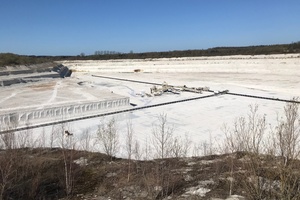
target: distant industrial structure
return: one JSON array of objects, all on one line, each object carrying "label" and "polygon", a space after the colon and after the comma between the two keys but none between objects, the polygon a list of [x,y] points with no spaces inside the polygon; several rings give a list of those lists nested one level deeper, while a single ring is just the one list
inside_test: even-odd
[{"label": "distant industrial structure", "polygon": [[152,93],[147,95],[153,96],[151,95],[158,96],[162,95],[162,94],[167,92],[176,94],[180,94],[180,92],[184,91],[196,93],[202,93],[204,91],[210,91],[209,88],[210,87],[187,87],[186,85],[182,86],[176,86],[168,85],[165,81],[162,85],[161,83],[161,87],[159,87],[155,85],[154,86],[150,88],[150,93]]}]

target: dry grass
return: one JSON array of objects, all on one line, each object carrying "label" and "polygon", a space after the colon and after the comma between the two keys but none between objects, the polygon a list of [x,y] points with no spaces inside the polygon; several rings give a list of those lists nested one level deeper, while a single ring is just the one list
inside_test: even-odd
[{"label": "dry grass", "polygon": [[[173,158],[144,161],[130,161],[130,173],[128,170],[128,160],[124,159],[112,158],[104,154],[81,151],[75,151],[67,150],[67,153],[73,152],[73,161],[84,157],[86,160],[86,165],[82,165],[73,163],[73,189],[71,195],[72,199],[93,199],[95,196],[103,198],[119,199],[121,198],[142,199],[163,199],[167,197],[174,199],[197,199],[201,198],[196,193],[185,193],[192,188],[199,188],[203,187],[209,190],[205,195],[204,199],[215,198],[225,198],[229,196],[230,179],[233,179],[233,184],[232,193],[248,197],[247,194],[250,184],[246,185],[248,179],[247,174],[247,158],[251,154],[244,152],[240,152],[229,154],[200,157],[186,158]],[[43,198],[50,199],[62,198],[67,200],[65,191],[62,149],[56,148],[52,149],[40,148],[35,149],[16,149],[12,155],[16,156],[18,164],[13,165],[18,172],[11,174],[15,177],[11,185],[5,192],[5,197],[16,199],[20,198],[33,199]],[[259,176],[269,180],[278,181],[278,172],[274,170],[274,166],[279,158],[271,159],[267,156],[261,156],[261,163],[269,162],[261,168]],[[0,151],[0,159],[5,158],[5,151]],[[298,169],[292,169],[295,171],[294,176],[299,176]]]}]

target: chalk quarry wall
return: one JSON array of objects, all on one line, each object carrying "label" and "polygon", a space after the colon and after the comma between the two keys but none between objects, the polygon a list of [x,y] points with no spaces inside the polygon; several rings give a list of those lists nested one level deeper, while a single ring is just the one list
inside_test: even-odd
[{"label": "chalk quarry wall", "polygon": [[9,112],[0,115],[0,130],[6,130],[10,128],[23,127],[29,125],[62,120],[76,118],[84,116],[92,115],[96,113],[99,113],[115,109],[121,109],[125,107],[129,106],[129,97],[122,97],[124,98],[106,100],[69,105],[63,105],[55,107],[50,107],[41,109],[25,110],[18,110]]}]

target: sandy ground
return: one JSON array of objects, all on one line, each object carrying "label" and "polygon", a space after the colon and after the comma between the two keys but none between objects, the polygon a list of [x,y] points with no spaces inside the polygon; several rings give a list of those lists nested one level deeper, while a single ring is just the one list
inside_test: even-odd
[{"label": "sandy ground", "polygon": [[[227,90],[231,92],[287,99],[300,96],[300,54],[290,54],[288,55],[237,56],[219,57],[184,58],[160,59],[134,60],[92,61],[64,61],[64,65],[70,67],[74,72],[71,78],[51,80],[46,83],[30,83],[30,87],[35,89],[29,95],[33,95],[37,92],[41,92],[42,84],[52,91],[36,101],[41,101],[41,105],[58,101],[57,88],[67,85],[69,90],[76,91],[79,99],[75,100],[70,96],[64,99],[63,95],[59,95],[61,103],[71,103],[80,99],[89,99],[101,96],[101,90],[130,97],[130,102],[142,106],[210,94],[205,92],[201,94],[183,92],[179,94],[166,94],[156,97],[143,97],[139,94],[150,91],[151,85],[122,81],[100,78],[91,75],[97,75],[161,83],[166,82],[172,85],[185,85],[191,87],[208,87],[212,90]],[[124,156],[124,151],[126,128],[126,123],[130,120],[133,125],[135,137],[143,149],[151,140],[152,129],[157,124],[159,115],[166,114],[169,126],[174,128],[173,134],[183,138],[186,133],[191,141],[189,155],[201,155],[203,143],[210,143],[217,151],[224,138],[223,125],[232,126],[235,119],[241,116],[246,116],[249,111],[249,105],[257,104],[259,108],[259,113],[266,116],[268,124],[275,126],[277,117],[282,115],[285,102],[279,102],[227,95],[222,95],[205,99],[140,110],[128,113],[119,114],[115,116],[120,138],[120,147],[119,156]],[[74,133],[74,137],[82,141],[87,135],[81,134],[88,130],[91,137],[95,137],[98,125],[101,120],[107,120],[111,117],[97,118],[79,121],[68,124],[69,129]],[[5,107],[5,102],[23,92],[29,85],[20,85],[1,88],[1,108]],[[33,129],[34,133],[39,134],[43,129]],[[21,99],[16,98],[18,103],[22,104]],[[44,129],[49,133],[52,127]],[[137,68],[142,72],[134,73]],[[76,84],[81,81],[81,85]]]}]

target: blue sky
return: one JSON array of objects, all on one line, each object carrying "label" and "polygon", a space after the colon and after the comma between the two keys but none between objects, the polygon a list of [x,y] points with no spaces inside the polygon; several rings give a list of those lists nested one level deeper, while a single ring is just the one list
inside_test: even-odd
[{"label": "blue sky", "polygon": [[26,55],[77,55],[83,52],[87,55],[92,54],[98,50],[106,50],[122,52],[126,53],[130,51],[137,52],[183,50],[192,49],[204,49],[219,46],[240,46],[289,43],[300,41],[300,0],[182,0],[0,0],[0,53],[8,52]]}]

